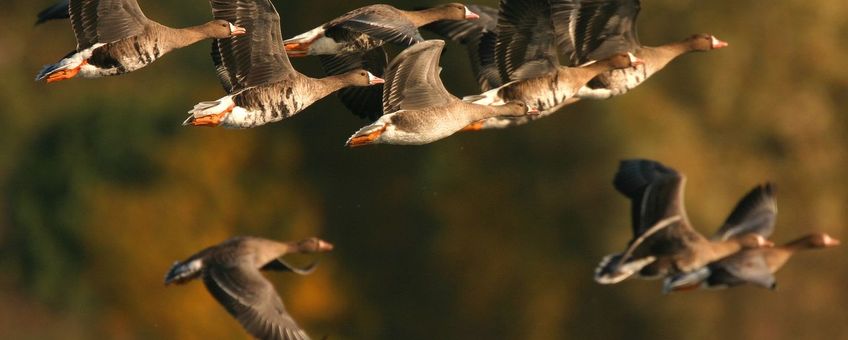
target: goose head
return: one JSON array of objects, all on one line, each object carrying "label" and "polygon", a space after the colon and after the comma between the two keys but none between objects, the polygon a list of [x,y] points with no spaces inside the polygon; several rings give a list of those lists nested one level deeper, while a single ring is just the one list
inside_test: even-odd
[{"label": "goose head", "polygon": [[519,101],[512,101],[504,104],[500,106],[503,112],[500,116],[531,116],[539,114],[539,110],[532,106],[528,105],[523,102]]},{"label": "goose head", "polygon": [[367,86],[385,83],[385,80],[376,76],[370,72],[363,69],[358,69],[345,73],[342,77],[346,83],[352,86]]},{"label": "goose head", "polygon": [[609,57],[606,61],[607,64],[614,69],[620,69],[639,66],[644,64],[644,61],[638,58],[634,55],[629,52],[627,53],[620,53]]},{"label": "goose head", "polygon": [[296,251],[300,253],[314,253],[327,252],[331,251],[334,247],[331,243],[327,242],[316,237],[312,237],[296,242]]},{"label": "goose head", "polygon": [[464,5],[460,3],[448,3],[431,8],[434,12],[438,12],[441,19],[450,20],[463,20],[478,19],[479,15],[471,11]]},{"label": "goose head", "polygon": [[707,34],[696,34],[687,39],[688,46],[691,50],[696,51],[706,51],[723,48],[729,45],[727,42],[719,40],[715,36]]},{"label": "goose head", "polygon": [[763,236],[759,234],[755,233],[748,233],[737,236],[733,239],[738,243],[744,248],[750,248],[773,247],[774,243]]},{"label": "goose head", "polygon": [[808,248],[826,248],[838,246],[841,242],[837,239],[836,239],[825,233],[814,233],[807,236],[802,239],[803,244]]},{"label": "goose head", "polygon": [[211,38],[221,39],[228,38],[233,36],[245,34],[246,30],[241,27],[224,20],[215,20],[208,22],[204,25],[203,29],[207,34]]}]

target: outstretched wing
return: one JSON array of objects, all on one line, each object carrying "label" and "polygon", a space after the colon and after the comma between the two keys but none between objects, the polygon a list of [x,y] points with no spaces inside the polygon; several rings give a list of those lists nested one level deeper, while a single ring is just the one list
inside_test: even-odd
[{"label": "outstretched wing", "polygon": [[269,281],[262,276],[259,271],[241,266],[227,267],[209,266],[204,273],[203,280],[209,292],[232,316],[238,320],[248,333],[259,339],[300,340],[310,339],[299,327],[287,312],[282,301]]},{"label": "outstretched wing", "polygon": [[548,0],[501,0],[497,25],[497,38],[494,53],[495,62],[503,83],[513,80],[536,77],[556,70],[559,65],[556,48],[556,36],[551,18],[551,7]]},{"label": "outstretched wing", "polygon": [[501,83],[494,65],[493,53],[497,35],[492,35],[484,44],[484,35],[496,32],[498,9],[487,6],[470,4],[466,6],[473,12],[478,14],[480,18],[476,20],[440,20],[421,27],[453,41],[458,42],[466,46],[473,73],[478,80],[483,91],[500,86]]},{"label": "outstretched wing", "polygon": [[673,169],[669,168],[658,162],[649,160],[635,159],[622,161],[616,174],[613,183],[615,189],[631,200],[632,224],[634,238],[639,236],[652,226],[664,218],[677,215],[681,216],[683,224],[688,225],[685,209],[683,205],[683,192],[686,178]]},{"label": "outstretched wing", "polygon": [[146,25],[149,21],[141,10],[136,0],[69,0],[69,14],[78,44],[77,50],[86,49],[97,43],[108,43],[137,35],[143,32]]},{"label": "outstretched wing", "polygon": [[444,86],[439,76],[440,71],[439,62],[444,45],[444,40],[429,40],[414,45],[404,50],[390,63],[386,72],[383,96],[383,112],[386,114],[401,110],[416,110],[444,105],[459,99],[449,93]]},{"label": "outstretched wing", "polygon": [[[222,83],[226,89],[227,85],[223,79],[227,79],[231,91],[272,83],[278,82],[292,75],[294,71],[285,52],[280,25],[280,17],[270,0],[210,0],[214,18],[224,20],[244,28],[247,34],[216,40],[218,56],[216,66]],[[213,61],[216,61],[216,50],[213,46]],[[224,73],[228,74],[225,78],[220,75]]]},{"label": "outstretched wing", "polygon": [[739,201],[734,209],[725,222],[712,238],[726,240],[735,236],[748,233],[756,233],[768,238],[772,234],[777,215],[777,206],[774,191],[774,186],[770,183],[765,183],[754,188]]},{"label": "outstretched wing", "polygon": [[560,52],[569,58],[569,66],[575,66],[593,60],[601,60],[618,53],[631,52],[640,46],[635,23],[640,9],[640,0],[551,0],[552,17],[557,34]]},{"label": "outstretched wing", "polygon": [[424,40],[421,36],[416,26],[402,15],[398,10],[386,5],[373,5],[357,9],[324,25],[326,37],[348,40],[356,33],[365,34],[375,39],[407,46],[411,45]]}]

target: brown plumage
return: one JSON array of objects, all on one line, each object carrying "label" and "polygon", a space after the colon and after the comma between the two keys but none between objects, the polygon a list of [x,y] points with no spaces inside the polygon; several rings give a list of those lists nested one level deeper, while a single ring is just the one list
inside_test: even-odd
[{"label": "brown plumage", "polygon": [[77,49],[55,64],[45,66],[37,76],[36,80],[46,79],[48,83],[72,78],[78,76],[89,78],[127,73],[144,67],[170,51],[187,46],[204,39],[213,38],[225,38],[244,33],[244,29],[222,20],[214,20],[201,25],[185,28],[172,28],[148,19],[143,13],[135,0],[71,0],[69,6],[70,19],[77,41]]},{"label": "brown plumage", "polygon": [[301,274],[309,273],[312,269],[297,269],[284,262],[280,257],[294,253],[313,253],[332,251],[333,245],[314,237],[296,242],[280,242],[254,237],[234,237],[222,243],[205,249],[181,262],[176,262],[165,276],[165,284],[183,284],[197,278],[201,278],[210,294],[253,336],[260,339],[297,340],[310,339],[286,311],[282,301],[272,285],[259,271],[265,270],[292,271]]},{"label": "brown plumage", "polygon": [[644,61],[644,65],[637,67],[611,71],[601,74],[580,91],[576,97],[582,98],[603,99],[626,93],[666,66],[670,61],[683,54],[694,51],[706,51],[726,47],[726,43],[706,34],[695,35],[682,41],[654,47],[644,46],[640,43],[637,31],[636,20],[641,8],[640,0],[551,0],[551,15],[555,26],[557,41],[561,53],[568,57],[570,65],[578,65],[594,60],[599,60],[617,53],[630,52]]},{"label": "brown plumage", "polygon": [[358,8],[311,30],[286,40],[285,47],[290,56],[321,55],[330,55],[363,52],[382,45],[387,42],[408,46],[423,40],[418,30],[419,27],[437,20],[453,20],[476,19],[478,16],[459,3],[450,3],[421,10],[413,11],[401,10],[389,5],[377,4]]},{"label": "brown plumage", "polygon": [[355,133],[347,142],[348,146],[359,146],[377,143],[416,145],[429,143],[450,136],[472,122],[489,117],[500,116],[522,116],[528,113],[527,105],[520,102],[511,102],[497,106],[486,106],[463,102],[448,92],[441,81],[439,61],[444,42],[440,40],[429,40],[417,44],[401,52],[388,66],[382,101],[385,114],[372,124],[364,127]]},{"label": "brown plumage", "polygon": [[363,69],[354,69],[342,74],[317,79],[306,76],[294,70],[283,48],[279,14],[269,0],[212,0],[213,14],[216,18],[234,22],[247,30],[248,34],[230,39],[218,39],[213,42],[212,57],[220,81],[228,95],[216,101],[201,102],[192,109],[183,125],[208,126],[219,126],[237,128],[255,127],[287,118],[301,111],[316,101],[343,87],[350,86],[366,86],[380,83],[384,81]]},{"label": "brown plumage", "polygon": [[614,179],[615,189],[631,200],[633,238],[624,252],[605,257],[598,266],[595,275],[596,281],[603,284],[617,283],[633,275],[646,279],[657,279],[670,274],[690,272],[746,248],[756,248],[770,245],[766,238],[754,232],[747,232],[722,239],[707,239],[693,228],[687,217],[683,202],[683,193],[686,177],[654,160],[623,160]]},{"label": "brown plumage", "polygon": [[841,242],[825,233],[812,233],[780,246],[744,250],[708,265],[694,272],[669,277],[665,282],[663,288],[664,292],[691,290],[695,288],[723,288],[736,286],[744,284],[751,284],[770,289],[776,289],[777,285],[774,275],[793,255],[799,251],[828,248],[838,246]]}]

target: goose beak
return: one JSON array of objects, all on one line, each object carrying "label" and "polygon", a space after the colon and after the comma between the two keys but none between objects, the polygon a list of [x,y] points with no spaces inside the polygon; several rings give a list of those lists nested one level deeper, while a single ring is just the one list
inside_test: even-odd
[{"label": "goose beak", "polygon": [[540,112],[536,107],[528,106],[527,115],[534,116],[539,115],[540,113]]},{"label": "goose beak", "polygon": [[773,247],[775,246],[774,242],[762,236],[758,235],[757,237],[757,241],[758,241],[760,247]]},{"label": "goose beak", "polygon": [[327,252],[333,250],[334,246],[330,243],[319,239],[318,242],[318,251],[321,252]]},{"label": "goose beak", "polygon": [[641,65],[644,65],[644,61],[631,53],[628,53],[628,56],[631,63],[631,66],[634,67]]},{"label": "goose beak", "polygon": [[825,235],[825,239],[824,240],[825,246],[829,247],[836,246],[840,245],[841,243],[839,240],[829,236],[830,235]]},{"label": "goose beak", "polygon": [[368,84],[371,85],[381,84],[385,83],[385,80],[381,78],[374,76],[372,73],[368,72]]},{"label": "goose beak", "polygon": [[726,47],[730,44],[726,43],[728,42],[722,41],[713,36],[711,38],[712,42],[711,44],[713,49],[718,49]]},{"label": "goose beak", "polygon": [[479,15],[471,11],[466,7],[465,8],[465,19],[469,20],[478,19],[480,18]]},{"label": "goose beak", "polygon": [[230,24],[230,32],[231,36],[233,36],[242,35],[246,33],[246,31],[243,27],[237,26],[231,23]]}]

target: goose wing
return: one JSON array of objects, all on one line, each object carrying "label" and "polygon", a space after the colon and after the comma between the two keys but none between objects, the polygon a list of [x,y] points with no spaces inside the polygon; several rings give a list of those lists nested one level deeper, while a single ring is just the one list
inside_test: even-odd
[{"label": "goose wing", "polygon": [[753,232],[768,237],[772,234],[777,215],[777,207],[774,186],[770,183],[757,186],[753,189],[740,200],[732,212],[714,236],[715,239],[726,240],[734,236]]},{"label": "goose wing", "polygon": [[143,32],[149,20],[141,10],[136,0],[70,0],[68,9],[71,22],[78,44],[77,50],[86,49],[97,43],[108,43],[137,35]]},{"label": "goose wing", "polygon": [[384,78],[386,81],[383,92],[383,112],[387,114],[401,110],[419,110],[448,104],[459,99],[449,93],[444,86],[439,76],[440,71],[439,62],[444,45],[444,40],[429,40],[414,45],[401,52],[389,65]]},{"label": "goose wing", "polygon": [[499,75],[495,67],[493,54],[497,36],[495,33],[497,28],[498,9],[488,6],[470,4],[466,6],[481,17],[476,20],[440,20],[421,27],[441,36],[465,45],[468,53],[473,73],[478,80],[482,90],[486,91],[502,85]]},{"label": "goose wing", "polygon": [[231,91],[277,82],[296,74],[285,52],[280,25],[280,17],[270,0],[211,0],[213,15],[216,19],[224,20],[246,29],[246,34],[223,39],[218,39],[213,43],[218,46],[213,48],[213,58],[221,81],[225,88],[229,87]]},{"label": "goose wing", "polygon": [[233,317],[237,319],[247,332],[257,338],[264,339],[295,340],[305,340],[309,338],[286,311],[282,301],[270,282],[257,270],[243,266],[209,266],[204,273],[203,280],[208,291]]},{"label": "goose wing", "polygon": [[386,5],[371,5],[352,11],[324,25],[325,36],[338,40],[353,40],[358,33],[367,35],[371,38],[407,46],[411,45],[424,40],[415,25],[407,19],[396,8]]},{"label": "goose wing", "polygon": [[589,61],[604,59],[614,54],[633,51],[641,45],[638,39],[636,24],[636,20],[641,7],[639,0],[551,0],[552,17],[556,30],[560,52],[569,58],[569,66],[575,66]]},{"label": "goose wing", "polygon": [[504,83],[514,80],[536,77],[555,71],[559,64],[556,48],[556,37],[551,19],[551,7],[548,0],[501,0],[497,25],[497,36],[494,51],[495,64]]}]

